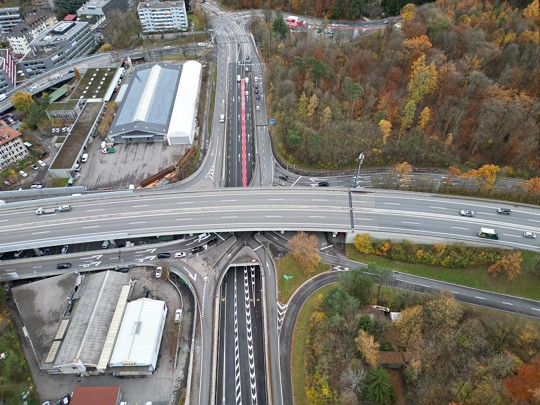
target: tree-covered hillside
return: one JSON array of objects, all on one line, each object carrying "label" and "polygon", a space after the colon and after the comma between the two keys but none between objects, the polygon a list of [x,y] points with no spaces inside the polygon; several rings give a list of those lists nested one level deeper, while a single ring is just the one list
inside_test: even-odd
[{"label": "tree-covered hillside", "polygon": [[252,27],[266,60],[268,69],[267,100],[270,113],[277,123],[272,132],[278,148],[291,162],[316,167],[339,168],[352,165],[360,152],[365,152],[368,165],[385,165],[405,161],[418,165],[460,165],[471,167],[494,164],[526,176],[539,175],[540,135],[538,122],[540,111],[540,13],[538,0],[521,10],[504,3],[499,5],[475,0],[461,1],[441,0],[418,8],[411,4],[402,9],[402,20],[399,25],[353,38],[336,31],[332,38],[311,31],[287,36],[282,42],[272,31],[272,22],[255,22]]}]

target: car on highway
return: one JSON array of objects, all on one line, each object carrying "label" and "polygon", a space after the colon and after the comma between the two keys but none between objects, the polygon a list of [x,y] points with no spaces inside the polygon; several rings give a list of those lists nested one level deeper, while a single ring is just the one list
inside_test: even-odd
[{"label": "car on highway", "polygon": [[31,168],[36,171],[40,169],[39,168],[37,165],[33,164],[32,166],[31,164]]},{"label": "car on highway", "polygon": [[186,255],[186,253],[184,252],[179,252],[175,253],[174,257],[176,258],[185,257]]},{"label": "car on highway", "polygon": [[46,165],[46,163],[41,160],[37,160],[39,161],[37,162],[41,167],[45,167]]},{"label": "car on highway", "polygon": [[38,89],[38,86],[36,85],[34,85],[29,88],[31,89],[29,90],[34,91]]},{"label": "car on highway", "polygon": [[200,252],[204,250],[204,246],[198,246],[194,247],[191,251],[192,255],[193,254]]},{"label": "car on highway", "polygon": [[536,238],[536,234],[533,232],[527,231],[523,233],[523,236],[529,238],[535,239]]},{"label": "car on highway", "polygon": [[260,96],[258,95],[256,95],[256,100],[260,100]]},{"label": "car on highway", "polygon": [[208,247],[209,246],[216,244],[218,240],[216,239],[218,238],[212,238],[214,239],[210,239],[207,243]]},{"label": "car on highway", "polygon": [[69,245],[64,245],[61,249],[61,254],[67,254],[69,251]]},{"label": "car on highway", "polygon": [[198,238],[198,242],[200,242],[207,239],[211,236],[210,233],[201,233],[203,234],[199,234]]},{"label": "car on highway", "polygon": [[20,172],[19,170],[19,174],[23,177],[27,177],[28,175],[25,171],[21,170]]},{"label": "car on highway", "polygon": [[260,106],[257,105],[256,107],[256,111],[260,111]]},{"label": "car on highway", "polygon": [[497,211],[497,213],[505,215],[509,215],[511,214],[511,210],[507,208],[498,208]]},{"label": "car on highway", "polygon": [[170,258],[171,256],[171,254],[167,252],[161,252],[163,253],[158,253],[157,258]]},{"label": "car on highway", "polygon": [[460,213],[461,216],[470,217],[474,217],[474,211],[468,210],[461,210]]},{"label": "car on highway", "polygon": [[329,185],[329,183],[325,181],[322,181],[318,183],[318,186],[321,187],[328,187]]},{"label": "car on highway", "polygon": [[71,263],[58,263],[57,265],[57,269],[68,269],[72,267]]},{"label": "car on highway", "polygon": [[40,184],[33,184],[32,186],[31,184],[31,189],[40,189],[44,187]]},{"label": "car on highway", "polygon": [[281,174],[280,176],[279,174],[279,179],[286,181],[288,180],[288,176],[286,175]]},{"label": "car on highway", "polygon": [[157,279],[162,277],[162,270],[163,270],[161,266],[156,267],[155,276]]}]

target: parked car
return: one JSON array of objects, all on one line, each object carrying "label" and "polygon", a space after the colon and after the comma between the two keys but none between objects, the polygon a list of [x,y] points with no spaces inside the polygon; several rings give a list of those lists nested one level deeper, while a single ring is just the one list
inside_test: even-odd
[{"label": "parked car", "polygon": [[41,160],[37,160],[39,161],[37,162],[40,166],[45,167],[46,165],[46,163]]},{"label": "parked car", "polygon": [[157,278],[161,278],[162,276],[162,267],[160,266],[159,265],[156,269],[155,273],[155,277]]},{"label": "parked car", "polygon": [[11,186],[11,183],[9,181],[5,180],[3,181],[3,185],[7,187]]},{"label": "parked car", "polygon": [[103,241],[101,248],[102,246],[102,249],[107,249],[110,245],[110,241],[108,240],[104,240],[106,241]]},{"label": "parked car", "polygon": [[68,269],[72,267],[71,263],[58,263],[57,265],[57,269]]},{"label": "parked car", "polygon": [[497,211],[497,213],[505,215],[510,215],[511,211],[510,209],[506,208],[498,208]]},{"label": "parked car", "polygon": [[527,231],[523,233],[523,236],[529,238],[535,239],[536,238],[536,234],[533,232]]},{"label": "parked car", "polygon": [[81,162],[84,163],[86,163],[88,159],[89,156],[88,153],[84,153],[81,158]]},{"label": "parked car", "polygon": [[67,254],[69,251],[69,245],[64,245],[61,250],[61,254]]},{"label": "parked car", "polygon": [[186,255],[186,253],[184,252],[179,252],[175,253],[174,257],[176,258],[185,257]]},{"label": "parked car", "polygon": [[175,316],[174,321],[175,323],[179,323],[181,321],[182,315],[182,309],[177,309],[175,312]]},{"label": "parked car", "polygon": [[37,171],[38,169],[39,171],[39,166],[38,166],[34,164],[32,165],[31,166],[32,169]]},{"label": "parked car", "polygon": [[28,175],[25,171],[21,170],[20,172],[19,170],[19,174],[23,177],[27,177]]},{"label": "parked car", "polygon": [[461,210],[460,213],[461,216],[470,217],[474,217],[474,211],[468,210]]},{"label": "parked car", "polygon": [[171,254],[167,252],[161,252],[163,253],[158,253],[157,258],[170,258],[171,256]]},{"label": "parked car", "polygon": [[141,298],[148,298],[149,296],[150,290],[148,288],[144,288],[142,294],[141,293]]},{"label": "parked car", "polygon": [[122,273],[127,273],[129,270],[129,268],[119,268],[115,270]]}]

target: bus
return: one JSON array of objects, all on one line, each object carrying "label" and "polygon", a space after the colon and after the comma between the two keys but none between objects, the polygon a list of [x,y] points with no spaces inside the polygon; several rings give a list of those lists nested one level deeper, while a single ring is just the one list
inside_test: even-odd
[{"label": "bus", "polygon": [[499,238],[498,234],[496,233],[494,229],[487,228],[481,227],[478,231],[478,235],[479,237],[491,239],[498,240]]}]

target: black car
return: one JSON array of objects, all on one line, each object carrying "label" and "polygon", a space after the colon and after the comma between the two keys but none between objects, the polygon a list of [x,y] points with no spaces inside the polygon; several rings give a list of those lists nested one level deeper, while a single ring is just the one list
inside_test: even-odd
[{"label": "black car", "polygon": [[127,273],[129,270],[129,268],[119,268],[115,270],[122,273]]},{"label": "black car", "polygon": [[164,253],[159,253],[157,256],[157,258],[170,258],[171,256],[171,254],[167,252],[162,252]]},{"label": "black car", "polygon": [[323,182],[319,182],[318,185],[320,187],[328,187],[329,185],[329,183],[325,181],[321,181]]},{"label": "black car", "polygon": [[260,100],[260,97],[257,93],[256,98],[256,100]]},{"label": "black car", "polygon": [[284,174],[280,175],[279,174],[279,179],[286,181],[288,180],[288,176],[286,175],[282,175]]},{"label": "black car", "polygon": [[217,238],[212,238],[214,239],[210,239],[207,243],[208,247],[209,246],[213,245],[217,243]]},{"label": "black car", "polygon": [[195,254],[196,253],[200,252],[204,250],[204,246],[198,246],[194,247],[191,251],[191,253]]},{"label": "black car", "polygon": [[149,296],[150,290],[148,288],[144,288],[142,294],[141,293],[141,298],[148,298]]},{"label": "black car", "polygon": [[57,265],[57,269],[68,269],[72,267],[71,263],[58,263]]},{"label": "black car", "polygon": [[507,208],[498,208],[497,211],[497,213],[505,215],[509,215],[511,214],[511,210]]}]

